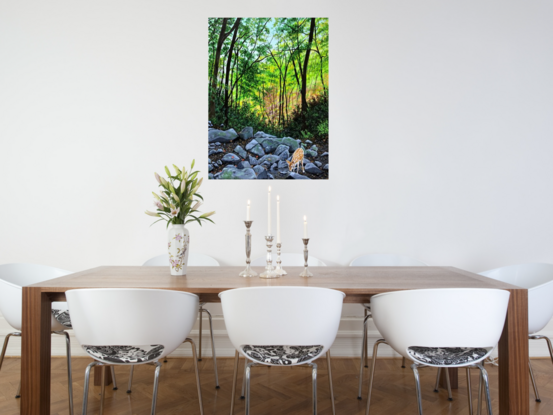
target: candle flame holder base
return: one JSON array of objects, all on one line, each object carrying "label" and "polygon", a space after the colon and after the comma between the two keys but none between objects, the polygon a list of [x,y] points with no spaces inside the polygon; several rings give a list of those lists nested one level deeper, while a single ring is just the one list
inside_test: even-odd
[{"label": "candle flame holder base", "polygon": [[246,228],[245,242],[246,252],[246,261],[247,265],[244,271],[242,271],[238,276],[247,277],[254,277],[258,275],[255,271],[252,270],[250,265],[251,261],[250,257],[251,251],[251,237],[250,228],[253,222],[254,221],[244,221]]},{"label": "candle flame holder base", "polygon": [[305,278],[313,276],[313,275],[308,269],[308,246],[309,238],[303,238],[302,240],[304,244],[304,269],[301,274],[300,272],[300,277],[304,277]]},{"label": "candle flame holder base", "polygon": [[282,268],[281,263],[281,243],[277,243],[276,245],[277,251],[277,257],[275,271],[278,275],[287,275],[287,272]]},{"label": "candle flame holder base", "polygon": [[267,264],[264,272],[259,275],[260,278],[270,279],[275,278],[279,278],[281,275],[276,272],[272,264],[272,244],[274,237],[271,235],[267,235],[265,238],[267,242]]}]

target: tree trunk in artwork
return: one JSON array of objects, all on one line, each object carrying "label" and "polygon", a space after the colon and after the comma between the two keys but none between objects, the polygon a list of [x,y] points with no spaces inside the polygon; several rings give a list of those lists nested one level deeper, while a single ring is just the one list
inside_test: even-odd
[{"label": "tree trunk in artwork", "polygon": [[228,114],[229,104],[229,100],[231,92],[229,85],[229,78],[231,70],[231,65],[234,47],[236,42],[239,27],[241,18],[237,18],[237,19],[234,25],[234,31],[231,43],[228,54],[227,62],[226,66],[225,89],[225,104],[224,108],[225,116],[225,125],[229,124]]},{"label": "tree trunk in artwork", "polygon": [[307,48],[305,55],[302,74],[302,85],[301,92],[302,108],[302,112],[306,112],[307,108],[307,101],[306,97],[307,93],[307,76],[309,60],[313,39],[316,22],[316,18],[311,18],[311,22]]}]

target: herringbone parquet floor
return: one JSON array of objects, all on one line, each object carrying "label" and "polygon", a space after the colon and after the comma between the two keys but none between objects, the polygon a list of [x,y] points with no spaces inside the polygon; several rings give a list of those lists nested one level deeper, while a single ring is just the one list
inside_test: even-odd
[{"label": "herringbone parquet floor", "polygon": [[[311,392],[310,369],[306,367],[284,368],[253,367],[252,372],[252,390],[251,411],[253,415],[311,414]],[[370,414],[408,415],[417,413],[413,374],[410,368],[401,369],[400,360],[380,359],[377,364],[375,385]],[[162,367],[157,409],[157,414],[199,414],[192,359],[170,358]],[[129,369],[121,367],[116,368],[119,390],[114,391],[106,387],[105,415],[149,414],[152,394],[153,376],[153,366],[140,366],[135,369],[132,394],[126,394]],[[337,414],[352,415],[364,415],[368,374],[365,375],[365,388],[363,401],[357,401],[358,359],[348,358],[333,358],[332,365]],[[211,359],[200,361],[201,378],[205,415],[229,415],[232,380],[233,359],[221,357],[218,361],[219,367],[220,390],[215,390]],[[447,401],[447,391],[433,392],[435,369],[421,369],[421,381],[423,393],[423,406],[425,415],[445,415],[468,414],[465,371],[459,373],[459,389],[453,391],[454,402]],[[20,359],[6,359],[0,373],[0,415],[19,415],[19,400],[14,398],[20,378]],[[532,415],[553,414],[553,366],[549,359],[533,359],[533,365],[543,403],[535,403],[532,395],[529,403]],[[52,358],[52,414],[68,415],[66,372],[64,358]],[[318,394],[319,415],[331,415],[326,360],[319,359]],[[73,358],[75,415],[81,414],[85,366],[91,361],[85,358]],[[89,398],[89,414],[97,414],[99,410],[99,387],[91,387]],[[497,414],[497,367],[486,365],[490,373],[494,410]],[[478,373],[472,372],[473,396],[476,402]],[[238,398],[235,413],[242,414],[244,410],[244,401]],[[243,365],[241,363],[238,380],[241,381]]]}]

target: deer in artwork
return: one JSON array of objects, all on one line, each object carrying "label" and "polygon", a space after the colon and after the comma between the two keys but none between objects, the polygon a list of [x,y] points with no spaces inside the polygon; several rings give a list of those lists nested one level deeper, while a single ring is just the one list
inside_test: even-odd
[{"label": "deer in artwork", "polygon": [[304,152],[302,148],[301,147],[296,150],[295,151],[292,156],[292,161],[287,161],[289,167],[289,171],[293,171],[294,167],[295,169],[296,167],[297,173],[299,173],[300,163],[304,173],[305,173],[304,162]]}]

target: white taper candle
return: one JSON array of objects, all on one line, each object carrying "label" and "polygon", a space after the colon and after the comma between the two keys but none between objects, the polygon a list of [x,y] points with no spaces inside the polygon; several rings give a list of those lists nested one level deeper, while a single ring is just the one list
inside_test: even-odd
[{"label": "white taper candle", "polygon": [[245,220],[250,221],[250,200],[248,200],[247,205],[247,219]]},{"label": "white taper candle", "polygon": [[308,238],[307,223],[307,219],[305,215],[304,218],[304,239],[307,239]]},{"label": "white taper candle", "polygon": [[279,195],[277,195],[277,243],[279,243],[281,242],[280,238],[280,202]]},{"label": "white taper candle", "polygon": [[271,188],[269,185],[268,192],[268,234],[266,235],[271,235]]}]

